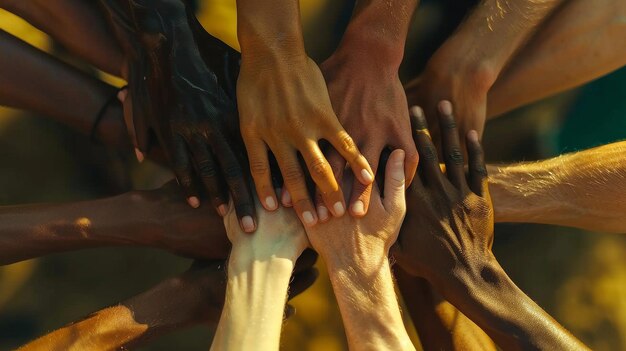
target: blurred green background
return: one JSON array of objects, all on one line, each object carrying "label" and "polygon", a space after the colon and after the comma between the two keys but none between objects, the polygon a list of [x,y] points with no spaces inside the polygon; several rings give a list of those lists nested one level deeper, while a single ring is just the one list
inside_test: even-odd
[{"label": "blurred green background", "polygon": [[[554,226],[505,224],[497,226],[494,250],[503,266],[518,285],[561,323],[595,350],[626,350],[626,236],[587,232]],[[55,255],[0,268],[0,349],[12,349],[38,336],[147,289],[164,278],[184,271],[191,264],[189,260],[151,249],[104,248]],[[90,143],[87,139],[48,119],[19,111],[0,108],[0,205],[72,201],[105,196],[132,188],[155,188],[172,175],[152,163],[136,164],[132,157]],[[485,147],[490,163],[540,159],[621,139],[626,135],[626,70],[623,69],[574,91],[562,94],[520,109],[489,123],[485,135]],[[298,312],[285,325],[282,345],[284,350],[347,350],[342,324],[324,267],[320,261],[320,280],[309,290],[292,301]],[[427,1],[422,1],[408,40],[406,57],[401,74],[405,81],[420,72],[425,61],[463,16],[473,1]],[[301,0],[308,52],[318,61],[327,57],[337,43],[350,13],[351,1]],[[199,17],[207,29],[236,48],[234,0],[207,0],[200,2]],[[208,327],[198,327],[169,335],[154,342],[144,350],[208,350],[212,333]],[[12,15],[0,11],[0,28],[19,36],[35,46],[62,54],[63,50],[50,41],[48,37]],[[409,325],[412,338],[418,343],[415,333]]]}]

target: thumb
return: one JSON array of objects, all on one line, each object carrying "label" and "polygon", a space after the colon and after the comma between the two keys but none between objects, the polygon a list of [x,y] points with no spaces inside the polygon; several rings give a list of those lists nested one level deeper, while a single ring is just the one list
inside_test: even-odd
[{"label": "thumb", "polygon": [[385,177],[383,207],[390,213],[399,212],[403,214],[406,206],[405,201],[405,174],[404,167],[405,151],[398,149],[392,152],[386,166]]}]

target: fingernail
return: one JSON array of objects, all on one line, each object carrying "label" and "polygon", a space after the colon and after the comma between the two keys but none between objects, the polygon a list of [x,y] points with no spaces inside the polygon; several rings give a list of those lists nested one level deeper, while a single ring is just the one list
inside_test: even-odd
[{"label": "fingernail", "polygon": [[227,206],[224,204],[220,204],[217,209],[220,216],[224,217],[227,213]]},{"label": "fingernail", "polygon": [[144,161],[144,156],[142,152],[137,148],[135,148],[135,151],[136,157],[139,163],[140,163]]},{"label": "fingernail", "polygon": [[364,204],[361,200],[357,200],[352,206],[352,212],[356,215],[357,215],[361,216],[365,214],[364,205]]},{"label": "fingernail", "polygon": [[313,214],[309,211],[305,211],[302,213],[302,217],[305,224],[310,225],[314,223],[314,219]]},{"label": "fingernail", "polygon": [[476,130],[470,130],[467,135],[468,139],[473,142],[479,142],[479,139],[478,134]]},{"label": "fingernail", "polygon": [[276,203],[276,202],[273,196],[267,196],[265,200],[265,203],[268,210],[275,210],[277,206]]},{"label": "fingernail", "polygon": [[345,212],[345,210],[343,204],[340,202],[336,202],[333,206],[333,207],[335,214],[336,217],[342,217]]},{"label": "fingernail", "polygon": [[440,102],[439,105],[440,112],[444,114],[445,115],[451,115],[452,113],[452,105],[450,101],[444,100]]},{"label": "fingernail", "polygon": [[192,196],[187,199],[189,205],[194,208],[198,208],[200,205],[199,199],[195,196]]},{"label": "fingernail", "polygon": [[411,112],[413,116],[417,117],[421,117],[424,115],[423,110],[421,107],[417,106],[413,106],[412,108],[411,106],[410,112]]},{"label": "fingernail", "polygon": [[125,100],[127,96],[127,89],[122,89],[124,90],[120,90],[117,94],[117,97],[119,101],[123,103]]},{"label": "fingernail", "polygon": [[318,214],[319,217],[321,221],[325,221],[329,218],[328,209],[324,206],[318,206],[317,210]]},{"label": "fingernail", "polygon": [[364,180],[369,183],[372,183],[374,179],[373,178],[372,174],[367,170],[366,169],[362,169],[361,172],[361,174]]},{"label": "fingernail", "polygon": [[283,205],[287,206],[291,206],[292,204],[292,200],[289,191],[286,189],[284,189],[282,196],[282,201]]},{"label": "fingernail", "polygon": [[250,216],[243,216],[241,220],[242,226],[245,232],[249,233],[253,231],[254,231],[255,227],[254,221],[252,217]]}]

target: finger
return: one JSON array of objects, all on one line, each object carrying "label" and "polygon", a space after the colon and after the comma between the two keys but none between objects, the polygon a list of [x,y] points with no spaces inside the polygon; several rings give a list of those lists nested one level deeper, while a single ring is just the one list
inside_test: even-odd
[{"label": "finger", "polygon": [[474,130],[470,130],[466,137],[466,146],[467,144],[469,163],[468,161],[469,175],[469,185],[471,190],[476,194],[484,198],[488,191],[488,175],[484,157],[484,152],[479,140],[479,134]]},{"label": "finger", "polygon": [[316,187],[315,202],[315,204],[319,220],[323,223],[327,222],[330,218],[330,214],[322,196],[322,194],[318,187]]},{"label": "finger", "polygon": [[285,187],[287,191],[283,192],[283,202],[288,202],[292,203],[303,224],[308,227],[314,226],[317,222],[317,215],[309,196],[305,182],[304,175],[297,158],[294,150],[290,150],[290,147],[283,147],[282,151],[275,150],[275,152],[284,181]]},{"label": "finger", "polygon": [[[419,155],[418,153],[410,131],[410,120],[407,113],[406,117],[409,124],[407,126],[409,129],[401,132],[397,139],[390,142],[387,146],[393,150],[397,149],[401,149],[405,151],[405,173],[406,185],[407,189],[412,182],[415,176],[419,161]],[[372,161],[369,157],[368,160]]]},{"label": "finger", "polygon": [[226,139],[221,133],[217,132],[212,134],[211,144],[216,155],[224,178],[228,186],[233,203],[242,229],[247,233],[253,233],[256,229],[257,225],[256,220],[256,209],[254,199],[248,182],[246,178],[242,167],[234,152]]},{"label": "finger", "polygon": [[327,139],[337,151],[349,164],[356,178],[362,183],[366,185],[371,184],[374,179],[374,174],[366,158],[360,152],[353,140],[337,121],[337,125],[335,129],[337,132],[329,139]]},{"label": "finger", "polygon": [[437,185],[442,186],[442,174],[439,165],[439,161],[437,156],[437,152],[429,135],[427,123],[421,108],[413,106],[410,111],[413,136],[420,158],[418,167],[418,171],[422,176],[423,180],[430,185]]},{"label": "finger", "polygon": [[317,142],[313,141],[309,141],[305,150],[300,150],[312,178],[321,194],[325,204],[335,216],[342,215],[343,211],[339,213],[335,214],[335,208],[340,209],[338,208],[345,209],[343,192],[338,185],[332,170],[329,164],[319,148]]},{"label": "finger", "polygon": [[243,141],[245,142],[248,155],[250,171],[254,181],[258,197],[264,208],[269,211],[275,211],[278,207],[277,197],[275,193],[269,163],[267,147],[263,141],[259,139],[247,138]]},{"label": "finger", "polygon": [[193,167],[190,156],[190,152],[187,146],[187,144],[184,138],[178,134],[174,134],[172,138],[173,153],[172,158],[173,170],[176,176],[178,182],[185,192],[188,204],[193,208],[197,208],[200,204],[196,187],[193,178]]},{"label": "finger", "polygon": [[221,217],[225,216],[227,212],[228,194],[226,185],[219,172],[217,165],[213,156],[207,147],[207,142],[198,136],[193,138],[189,145],[195,160],[196,170],[201,179],[213,206]]},{"label": "finger", "polygon": [[[352,192],[350,198],[350,212],[352,216],[359,218],[365,216],[369,208],[370,200],[374,183],[365,185],[360,182],[355,181],[352,185]],[[382,148],[375,146],[371,146],[364,150],[364,155],[369,162],[373,172],[376,174],[378,169],[379,161],[381,156]]]},{"label": "finger", "polygon": [[287,188],[286,187],[282,189],[281,202],[282,203],[284,207],[290,208],[293,207],[293,202],[290,194]]},{"label": "finger", "polygon": [[451,183],[458,189],[463,189],[466,183],[464,171],[464,159],[459,138],[458,131],[455,119],[453,115],[453,109],[452,105],[449,101],[445,100],[438,104],[439,123],[442,139],[442,151],[445,159],[446,173]]},{"label": "finger", "polygon": [[303,251],[303,252],[297,260],[294,269],[294,273],[298,273],[308,269],[315,265],[319,255],[315,250],[308,248]]},{"label": "finger", "polygon": [[290,288],[288,292],[288,299],[290,300],[294,297],[300,294],[306,290],[314,284],[316,280],[319,275],[319,271],[315,268],[311,268],[300,273],[294,275],[294,279],[290,285]]},{"label": "finger", "polygon": [[404,167],[405,151],[398,149],[392,152],[386,166],[383,205],[389,213],[400,213],[404,214],[405,208],[405,171]]},{"label": "finger", "polygon": [[135,130],[133,120],[133,105],[131,95],[129,92],[128,88],[118,91],[118,98],[122,104],[124,121],[128,135],[134,147],[136,157],[139,163],[143,162],[145,158],[142,152],[138,148],[136,139],[135,134]]},{"label": "finger", "polygon": [[[328,161],[330,165],[337,183],[340,187],[343,181],[343,177],[345,173],[346,163],[345,159],[332,147],[329,147],[326,153]],[[344,215],[345,211],[345,204],[343,200],[342,202],[334,204],[337,206],[333,206],[332,213],[335,217],[340,217]]]}]

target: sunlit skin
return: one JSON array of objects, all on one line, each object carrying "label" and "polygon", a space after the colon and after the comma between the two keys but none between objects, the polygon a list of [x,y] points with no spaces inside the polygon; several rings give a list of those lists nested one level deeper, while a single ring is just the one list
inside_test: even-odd
[{"label": "sunlit skin", "polygon": [[212,345],[210,350],[278,350],[284,310],[289,282],[296,260],[309,245],[309,243],[301,223],[294,211],[283,207],[275,211],[265,211],[258,203],[258,229],[253,236],[242,231],[239,226],[237,217],[231,209],[224,219],[224,224],[229,238],[232,243],[232,249],[228,264],[228,274],[225,303]]},{"label": "sunlit skin", "polygon": [[431,132],[435,141],[439,143],[439,131],[436,121],[437,105],[442,99],[451,100],[459,114],[459,130],[462,136],[473,128],[482,136],[487,110],[487,96],[488,92],[505,66],[534,32],[540,24],[563,0],[482,0],[457,29],[431,57],[424,72],[418,77],[406,85],[408,104],[422,106],[432,127]]},{"label": "sunlit skin", "polygon": [[429,136],[425,116],[420,108],[412,108],[412,123],[416,145],[421,156],[419,176],[407,191],[407,214],[399,238],[390,253],[407,273],[427,279],[439,293],[479,326],[502,348],[508,350],[542,349],[583,350],[588,349],[561,326],[527,296],[512,282],[498,263],[491,250],[493,239],[493,213],[482,149],[476,131],[469,131],[466,138],[469,170],[466,177],[458,132],[452,112],[452,105],[446,101],[439,104],[439,121],[442,134],[442,152],[445,156],[446,174],[441,172],[436,150]]},{"label": "sunlit skin", "polygon": [[626,47],[620,44],[626,35],[626,2],[619,0],[606,0],[596,1],[572,0],[565,2],[533,36],[526,46],[520,50],[502,72],[488,93],[487,106],[487,118],[495,117],[515,108],[565,90],[570,89],[590,81],[626,65]]},{"label": "sunlit skin", "polygon": [[293,206],[305,227],[313,227],[318,221],[318,215],[313,201],[308,194],[303,170],[298,160],[298,151],[302,157],[311,176],[320,191],[321,197],[329,213],[338,218],[346,212],[345,200],[331,168],[318,143],[322,139],[328,141],[349,164],[359,182],[367,186],[373,182],[373,173],[366,159],[359,150],[358,146],[341,125],[332,107],[324,78],[318,66],[308,56],[304,48],[298,0],[239,0],[237,4],[238,36],[242,52],[241,70],[237,84],[237,94],[242,136],[246,145],[250,167],[260,201],[267,210],[276,210],[279,203],[272,184],[268,154],[270,150],[276,158],[285,186],[281,201],[284,205]]},{"label": "sunlit skin", "polygon": [[[346,216],[335,218],[311,228],[307,228],[307,234],[312,246],[318,251],[326,263],[333,288],[340,310],[345,328],[350,350],[414,350],[403,323],[394,289],[388,258],[389,247],[395,242],[405,213],[405,183],[404,150],[395,150],[390,156],[386,166],[385,174],[384,195],[380,193],[378,186],[374,186],[369,214],[361,218]],[[343,185],[352,186],[348,181]]]},{"label": "sunlit skin", "polygon": [[[21,347],[19,351],[52,350],[100,351],[142,347],[159,336],[196,325],[205,324],[213,326],[218,322],[224,302],[226,283],[225,261],[202,262],[198,261],[187,271],[177,276],[166,279],[150,289],[118,304],[96,312],[81,320],[54,331]],[[289,298],[296,296],[312,285],[317,275],[313,265],[317,256],[309,254],[303,256],[303,261],[299,260],[290,284]]]},{"label": "sunlit skin", "polygon": [[[406,178],[410,184],[417,166],[418,156],[411,138],[406,97],[398,75],[398,70],[404,54],[404,47],[408,29],[418,0],[396,0],[392,1],[357,1],[353,14],[338,49],[320,66],[327,84],[332,104],[342,125],[351,136],[369,163],[375,174],[384,148],[401,149],[405,151]],[[367,213],[373,184],[364,184],[357,181],[347,196],[349,200],[349,210],[352,215],[360,217]],[[327,154],[330,165],[338,182],[341,183],[346,165],[345,159],[333,148],[329,148]],[[319,195],[317,201],[318,213],[322,221],[329,219],[329,211]]]}]

